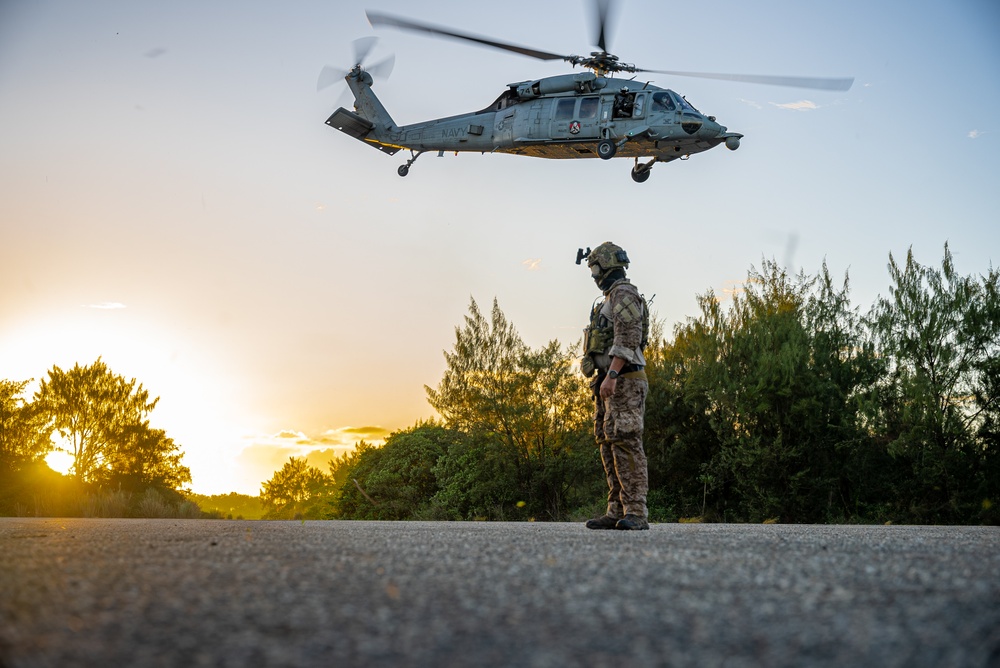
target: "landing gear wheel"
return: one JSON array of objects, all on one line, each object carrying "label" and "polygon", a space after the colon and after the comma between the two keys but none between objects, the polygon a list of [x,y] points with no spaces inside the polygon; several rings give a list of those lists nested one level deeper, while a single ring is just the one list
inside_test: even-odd
[{"label": "landing gear wheel", "polygon": [[613,158],[617,151],[617,145],[613,141],[606,139],[599,142],[597,148],[598,156],[602,159],[607,160]]},{"label": "landing gear wheel", "polygon": [[397,170],[398,176],[403,177],[407,176],[409,170],[409,166],[405,164],[400,166]]},{"label": "landing gear wheel", "polygon": [[651,170],[647,168],[645,169],[638,169],[633,168],[631,172],[631,176],[634,181],[638,183],[643,183],[647,181],[650,176]]}]

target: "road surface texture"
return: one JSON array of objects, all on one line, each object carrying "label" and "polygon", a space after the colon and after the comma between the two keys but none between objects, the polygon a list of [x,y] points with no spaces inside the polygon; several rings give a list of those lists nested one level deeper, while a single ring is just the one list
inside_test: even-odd
[{"label": "road surface texture", "polygon": [[1000,666],[1000,529],[987,527],[740,525],[655,525],[647,532],[590,531],[576,523],[294,522],[2,518],[0,524],[0,665],[4,668],[195,666],[471,666],[553,667],[574,666],[879,666]]}]

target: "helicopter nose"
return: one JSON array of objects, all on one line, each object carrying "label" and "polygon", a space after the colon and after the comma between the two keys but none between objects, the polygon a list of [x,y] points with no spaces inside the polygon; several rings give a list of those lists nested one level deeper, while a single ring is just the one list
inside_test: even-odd
[{"label": "helicopter nose", "polygon": [[702,137],[711,138],[717,137],[726,132],[726,128],[714,120],[714,117],[709,117],[703,121],[701,130],[699,133]]}]

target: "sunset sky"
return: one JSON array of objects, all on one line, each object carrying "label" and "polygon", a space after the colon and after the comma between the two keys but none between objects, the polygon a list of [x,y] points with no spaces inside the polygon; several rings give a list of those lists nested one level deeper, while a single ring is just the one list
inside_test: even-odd
[{"label": "sunset sky", "polygon": [[353,39],[378,34],[373,60],[395,53],[395,70],[373,88],[399,125],[476,110],[492,102],[509,83],[569,72],[569,66],[368,25],[366,7],[558,53],[588,53],[595,49],[589,2],[336,1],[267,2],[0,0],[0,379],[38,381],[50,369],[103,359],[114,373],[136,379],[161,401],[149,418],[182,446],[196,493],[255,493],[289,455],[310,454],[320,467],[330,454],[433,416],[423,385],[435,386],[471,298],[487,310],[494,297],[530,346],[578,340],[596,291],[586,269],[573,264],[577,248],[612,240],[630,251],[631,276],[669,328],[697,314],[696,294],[731,291],[763,257],[814,274],[825,261],[835,276],[851,275],[853,303],[863,311],[888,290],[887,259],[912,249],[922,264],[939,264],[947,241],[960,273],[983,273],[1000,260],[1000,6],[995,0],[807,3],[788,1],[690,3],[623,0],[611,29],[609,50],[640,68],[856,78],[851,91],[836,93],[650,75],[654,84],[671,88],[745,138],[738,152],[720,148],[655,168],[645,185],[631,181],[629,159],[558,161],[499,155],[424,155],[403,179],[395,172],[409,154],[383,155],[323,124],[337,106],[352,106],[341,85],[315,92],[322,66],[351,67]]}]

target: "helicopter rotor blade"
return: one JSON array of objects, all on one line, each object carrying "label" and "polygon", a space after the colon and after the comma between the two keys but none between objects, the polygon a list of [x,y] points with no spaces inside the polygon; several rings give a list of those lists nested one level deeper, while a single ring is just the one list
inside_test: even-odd
[{"label": "helicopter rotor blade", "polygon": [[354,53],[354,64],[362,64],[365,60],[379,39],[374,36],[367,36],[353,40],[352,45]]},{"label": "helicopter rotor blade", "polygon": [[325,89],[339,82],[343,81],[349,71],[341,69],[334,68],[330,66],[324,66],[321,71],[317,81],[317,92]]},{"label": "helicopter rotor blade", "polygon": [[[355,67],[361,67],[374,77],[383,79],[388,77],[394,66],[395,56],[392,54],[371,66],[365,66],[364,62],[379,39],[374,36],[368,36],[352,41]],[[317,91],[320,91],[343,80],[352,71],[325,65],[321,71],[317,81]]]},{"label": "helicopter rotor blade", "polygon": [[848,91],[854,83],[854,78],[795,77],[789,76],[755,75],[704,73],[643,69],[637,68],[636,72],[647,72],[697,78],[701,78],[759,84],[834,91]]},{"label": "helicopter rotor blade", "polygon": [[601,51],[607,53],[607,42],[606,35],[609,24],[609,17],[612,0],[594,0],[595,20],[597,28],[597,35],[595,43]]},{"label": "helicopter rotor blade", "polygon": [[392,71],[394,67],[395,56],[392,54],[377,63],[365,68],[373,77],[384,79],[388,77]]},{"label": "helicopter rotor blade", "polygon": [[450,29],[412,21],[408,19],[370,11],[365,11],[370,23],[373,27],[380,26],[386,26],[467,41],[494,48],[510,51],[541,60],[570,60],[573,56],[566,56],[494,40],[489,38],[454,31]]}]

